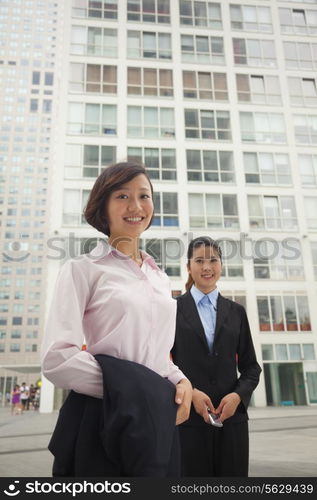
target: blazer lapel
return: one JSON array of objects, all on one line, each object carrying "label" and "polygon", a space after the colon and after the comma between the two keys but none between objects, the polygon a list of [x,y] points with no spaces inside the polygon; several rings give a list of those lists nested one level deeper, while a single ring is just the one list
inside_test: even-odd
[{"label": "blazer lapel", "polygon": [[194,332],[198,335],[199,339],[201,340],[209,353],[209,348],[207,342],[203,326],[200,319],[195,302],[189,290],[183,296],[178,299],[181,305],[181,311],[185,320],[189,323]]},{"label": "blazer lapel", "polygon": [[223,324],[229,313],[230,309],[230,302],[227,300],[219,293],[217,303],[217,308],[216,323],[214,341],[214,346],[217,341],[218,336],[219,338],[219,333]]}]

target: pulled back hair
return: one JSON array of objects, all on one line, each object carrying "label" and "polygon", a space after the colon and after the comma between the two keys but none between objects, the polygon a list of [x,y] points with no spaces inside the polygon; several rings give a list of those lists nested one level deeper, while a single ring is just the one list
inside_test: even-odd
[{"label": "pulled back hair", "polygon": [[[120,162],[109,166],[98,176],[90,193],[87,204],[84,210],[83,215],[88,223],[99,231],[110,237],[110,230],[107,218],[107,211],[109,198],[113,192],[119,189],[125,184],[129,182],[137,176],[141,174],[145,176],[149,182],[152,195],[153,197],[153,186],[144,165],[140,163],[130,161],[132,162]],[[151,226],[152,218],[148,226]]]},{"label": "pulled back hair", "polygon": [[[190,260],[192,259],[194,251],[197,248],[204,246],[213,248],[218,254],[221,261],[222,261],[222,251],[217,241],[213,239],[208,236],[201,236],[192,240],[189,244],[187,254],[187,266],[190,267]],[[185,286],[187,292],[190,289],[194,283],[194,281],[189,273],[188,278]]]}]

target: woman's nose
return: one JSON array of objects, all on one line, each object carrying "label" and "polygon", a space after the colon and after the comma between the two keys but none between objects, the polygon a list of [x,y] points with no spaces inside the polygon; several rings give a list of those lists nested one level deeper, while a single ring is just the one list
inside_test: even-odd
[{"label": "woman's nose", "polygon": [[139,210],[141,206],[140,201],[138,198],[130,198],[128,206],[128,209],[131,211]]}]

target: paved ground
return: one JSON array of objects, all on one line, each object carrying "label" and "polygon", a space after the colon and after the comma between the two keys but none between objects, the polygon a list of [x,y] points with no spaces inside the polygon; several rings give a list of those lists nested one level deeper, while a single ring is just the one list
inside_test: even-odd
[{"label": "paved ground", "polygon": [[[250,423],[250,476],[257,477],[317,477],[317,407],[287,407],[273,408],[253,408],[249,409]],[[20,416],[11,416],[9,408],[0,408],[0,477],[51,477],[52,456],[46,448],[57,418],[57,412],[50,414],[40,414],[32,410]]]}]

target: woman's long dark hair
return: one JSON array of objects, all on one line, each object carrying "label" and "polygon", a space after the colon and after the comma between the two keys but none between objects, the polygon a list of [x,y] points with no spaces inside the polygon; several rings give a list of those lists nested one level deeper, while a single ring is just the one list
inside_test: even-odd
[{"label": "woman's long dark hair", "polygon": [[[213,239],[208,236],[201,236],[192,240],[189,244],[187,254],[187,266],[190,267],[190,260],[192,259],[194,250],[202,246],[211,247],[216,251],[222,261],[222,252],[220,247],[217,241]],[[192,276],[188,273],[188,279],[185,286],[187,292],[191,288],[194,283]]]}]

